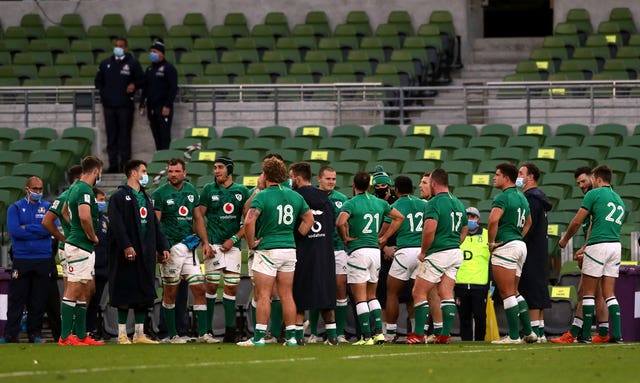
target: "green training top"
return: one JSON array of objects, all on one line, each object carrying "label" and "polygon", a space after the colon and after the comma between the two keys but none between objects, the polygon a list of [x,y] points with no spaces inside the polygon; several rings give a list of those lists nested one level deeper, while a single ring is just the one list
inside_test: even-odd
[{"label": "green training top", "polygon": [[[68,198],[69,188],[60,194],[53,202],[50,207],[49,210],[57,216],[60,222],[61,226],[63,230],[63,233],[66,237],[70,232],[70,224],[63,218],[62,211],[64,205]],[[64,250],[64,242],[60,241],[58,244],[58,249]]]},{"label": "green training top", "polygon": [[207,233],[208,239],[211,244],[221,244],[234,235],[240,230],[243,213],[244,205],[251,195],[246,187],[242,184],[232,183],[227,189],[216,182],[206,184],[202,191],[199,204],[207,209],[205,216],[207,221]]},{"label": "green training top", "polygon": [[349,214],[348,222],[349,230],[349,237],[358,238],[347,244],[347,249],[349,253],[360,248],[378,248],[378,234],[384,219],[391,211],[390,205],[384,200],[378,198],[368,193],[361,193],[346,201],[343,205],[342,211]]},{"label": "green training top", "polygon": [[[335,215],[334,219],[337,220],[337,218],[342,209],[343,204],[348,200],[348,197],[342,193],[335,190],[332,190],[328,197],[334,206]],[[333,247],[334,251],[344,250],[344,244],[341,239],[336,228],[333,235]]]},{"label": "green training top", "polygon": [[154,210],[161,212],[161,216],[160,225],[170,245],[173,246],[179,243],[188,236],[194,233],[193,226],[193,211],[198,204],[199,198],[196,188],[190,183],[184,182],[180,190],[176,190],[173,186],[168,183],[161,186],[153,192],[152,197]]},{"label": "green training top", "polygon": [[429,255],[441,251],[460,247],[460,235],[463,227],[468,225],[466,212],[462,203],[454,196],[448,192],[442,192],[435,196],[427,203],[424,216],[424,220],[433,219],[437,221],[437,226],[433,242],[425,255]]},{"label": "green training top", "polygon": [[609,186],[605,186],[590,190],[585,196],[581,207],[585,209],[592,215],[592,226],[590,236],[586,245],[590,245],[605,242],[620,242],[620,232],[622,224],[624,223],[626,210],[623,202],[617,193]]},{"label": "green training top", "polygon": [[527,218],[530,214],[529,204],[523,193],[517,190],[515,186],[506,189],[495,197],[492,204],[492,208],[496,207],[503,210],[503,214],[498,223],[498,227],[495,242],[497,243],[501,242],[506,243],[515,240],[522,240],[522,232]]},{"label": "green training top", "polygon": [[70,228],[68,236],[65,232],[67,243],[82,249],[88,252],[94,252],[94,245],[87,237],[82,227],[78,212],[78,206],[85,204],[90,205],[91,214],[94,230],[97,230],[99,217],[98,209],[93,190],[91,186],[82,180],[78,180],[68,189],[67,204],[70,217]]},{"label": "green training top", "polygon": [[405,216],[405,218],[397,232],[396,244],[396,248],[399,249],[410,247],[420,247],[423,229],[424,213],[428,202],[411,195],[401,197],[392,204],[391,207],[396,209]]},{"label": "green training top", "polygon": [[309,208],[306,202],[302,196],[296,192],[281,185],[275,185],[267,188],[256,194],[251,202],[250,207],[260,211],[256,224],[256,238],[263,238],[256,249],[261,250],[291,248],[295,248],[294,232],[296,225],[296,219],[301,215],[307,212]]},{"label": "green training top", "polygon": [[147,207],[145,195],[141,188],[137,193],[133,188],[132,190],[133,194],[135,195],[138,202],[139,208],[139,212],[141,228],[141,235],[142,239],[146,238],[147,231],[148,217],[149,212]]}]

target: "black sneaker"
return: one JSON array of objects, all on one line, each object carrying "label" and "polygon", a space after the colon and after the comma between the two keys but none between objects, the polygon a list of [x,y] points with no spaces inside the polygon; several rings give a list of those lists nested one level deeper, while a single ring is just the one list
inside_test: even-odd
[{"label": "black sneaker", "polygon": [[612,337],[609,341],[609,343],[622,344],[624,343],[622,338],[614,338]]},{"label": "black sneaker", "polygon": [[324,342],[325,345],[329,345],[333,346],[338,345],[338,341],[337,337],[329,337],[331,338],[327,338]]},{"label": "black sneaker", "polygon": [[223,343],[236,343],[240,341],[240,338],[235,328],[231,328],[227,327],[225,330],[225,334],[223,338]]}]

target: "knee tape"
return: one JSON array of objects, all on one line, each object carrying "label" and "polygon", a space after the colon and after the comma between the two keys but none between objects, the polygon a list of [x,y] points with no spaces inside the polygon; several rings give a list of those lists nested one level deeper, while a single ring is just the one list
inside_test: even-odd
[{"label": "knee tape", "polygon": [[193,285],[200,284],[204,283],[204,277],[200,274],[196,274],[198,275],[191,275],[186,278],[187,282],[190,286]]},{"label": "knee tape", "polygon": [[163,277],[162,280],[164,285],[178,285],[180,281],[180,278],[170,277]]},{"label": "knee tape", "polygon": [[205,280],[206,278],[207,283],[215,284],[219,284],[221,276],[221,273],[217,271],[213,271],[215,272],[206,273]]},{"label": "knee tape", "polygon": [[226,274],[224,275],[225,285],[230,286],[235,286],[239,285],[240,280],[240,276],[237,274]]}]

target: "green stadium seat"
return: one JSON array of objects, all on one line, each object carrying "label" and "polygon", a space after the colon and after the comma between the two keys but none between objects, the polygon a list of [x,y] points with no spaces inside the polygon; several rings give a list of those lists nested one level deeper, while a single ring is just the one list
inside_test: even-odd
[{"label": "green stadium seat", "polygon": [[408,11],[404,10],[395,10],[390,12],[387,19],[387,23],[395,26],[397,29],[400,35],[404,38],[411,36],[415,34],[415,30],[412,24],[411,16],[410,16]]},{"label": "green stadium seat", "polygon": [[534,123],[522,124],[524,125],[519,126],[517,136],[535,136],[539,137],[539,144],[544,140],[544,138],[551,135],[551,129],[548,124]]},{"label": "green stadium seat", "polygon": [[336,155],[335,151],[327,149],[315,149],[313,150],[308,150],[303,153],[302,160],[308,162],[316,163],[327,164],[327,165],[336,161],[338,156]]},{"label": "green stadium seat", "polygon": [[25,51],[25,50],[28,45],[28,40],[26,32],[24,28],[17,26],[10,26],[4,31],[4,36],[1,40],[4,46],[3,50],[8,51],[12,54]]},{"label": "green stadium seat", "polygon": [[354,147],[352,142],[349,137],[335,137],[333,136],[331,137],[324,138],[319,141],[318,148],[323,149],[344,150],[348,150]]},{"label": "green stadium seat", "polygon": [[198,12],[193,13],[188,13],[184,15],[183,21],[183,25],[189,28],[191,32],[191,37],[194,39],[198,38],[207,37],[209,33],[205,18],[203,14]]},{"label": "green stadium seat", "polygon": [[61,166],[66,169],[72,165],[79,163],[82,156],[82,151],[84,148],[84,142],[76,139],[70,138],[66,138],[62,139],[52,140],[47,143],[46,148],[48,150],[53,150],[57,151],[61,153]]},{"label": "green stadium seat", "polygon": [[453,193],[456,197],[462,201],[468,202],[467,206],[473,206],[477,205],[479,201],[487,199],[489,197],[489,193],[488,189],[478,186],[459,186],[454,189]]},{"label": "green stadium seat", "polygon": [[[14,166],[12,170],[12,176],[23,177],[27,177],[36,176],[44,180],[47,185],[58,180],[53,179],[52,175],[47,171],[49,169],[44,164],[28,163],[21,163]],[[47,189],[50,191],[53,189]]]},{"label": "green stadium seat", "polygon": [[368,133],[367,137],[383,137],[389,140],[395,140],[403,136],[402,128],[398,125],[380,124],[370,127]]},{"label": "green stadium seat", "polygon": [[[522,160],[526,159],[525,152],[524,148],[518,147],[511,147],[509,148],[497,148],[491,151],[490,158],[492,160],[500,160],[503,162],[509,162],[515,164],[519,164]],[[495,172],[495,166],[494,169]]]},{"label": "green stadium seat", "polygon": [[159,150],[153,153],[152,162],[162,162],[167,163],[170,159],[175,158],[186,159],[184,150],[176,149],[166,149],[164,150]]},{"label": "green stadium seat", "polygon": [[226,155],[230,151],[240,149],[243,140],[233,137],[234,138],[229,137],[225,138],[213,138],[209,140],[205,146],[206,149],[216,151],[220,155]]},{"label": "green stadium seat", "polygon": [[580,144],[584,138],[590,134],[588,125],[573,123],[569,123],[567,124],[562,124],[557,127],[555,135],[558,136],[573,136],[578,138]]},{"label": "green stadium seat", "polygon": [[295,137],[284,140],[281,144],[281,148],[277,152],[281,154],[285,152],[290,152],[290,157],[296,159],[289,162],[298,162],[302,158],[302,154],[306,151],[311,149],[314,145],[312,139],[305,137]]},{"label": "green stadium seat", "polygon": [[207,176],[213,174],[213,164],[206,162],[196,162],[190,161],[186,163],[186,171],[191,183],[196,183],[200,177]]},{"label": "green stadium seat", "polygon": [[190,52],[193,46],[193,41],[191,28],[187,26],[181,25],[175,25],[170,28],[168,32],[168,36],[164,39],[167,49],[171,49],[178,52]]},{"label": "green stadium seat", "polygon": [[40,40],[32,40],[29,44],[28,50],[31,57],[31,62],[40,68],[44,66],[53,66],[53,58],[49,44],[44,40]]},{"label": "green stadium seat", "polygon": [[242,13],[229,13],[225,15],[223,24],[231,29],[232,33],[232,37],[236,39],[240,37],[246,37],[250,35],[249,30],[247,26],[247,21],[245,15]]},{"label": "green stadium seat", "polygon": [[368,149],[378,151],[383,150],[389,147],[389,139],[382,137],[364,137],[357,140],[355,144],[355,148],[360,149]]},{"label": "green stadium seat", "polygon": [[359,139],[365,137],[366,133],[363,127],[359,125],[337,125],[333,130],[331,136],[334,137],[343,137],[348,138],[352,143]]},{"label": "green stadium seat", "polygon": [[167,30],[164,18],[162,14],[158,13],[146,13],[143,17],[142,25],[148,28],[151,38],[156,39],[163,39],[168,35]]},{"label": "green stadium seat", "polygon": [[270,27],[273,31],[276,38],[286,37],[290,35],[288,20],[286,14],[282,12],[268,12],[265,17],[264,24]]},{"label": "green stadium seat", "polygon": [[[0,190],[4,190],[9,191],[2,194],[8,195],[7,206],[20,198],[24,197],[24,188],[26,185],[26,178],[22,176],[15,176],[10,175],[6,176],[0,177]],[[6,224],[6,220],[0,224],[5,225]],[[1,202],[5,202],[4,200]]]},{"label": "green stadium seat", "polygon": [[339,157],[340,161],[350,161],[365,164],[372,161],[375,157],[372,151],[367,149],[350,149],[348,150],[344,150],[339,153]]},{"label": "green stadium seat", "polygon": [[259,151],[263,157],[267,153],[277,151],[279,146],[278,142],[275,138],[267,137],[257,137],[252,139],[245,142],[243,148],[248,149]]},{"label": "green stadium seat", "polygon": [[102,16],[101,26],[105,27],[108,31],[108,37],[111,39],[126,36],[126,29],[124,19],[120,13],[109,13]]},{"label": "green stadium seat", "polygon": [[471,139],[477,137],[477,131],[475,126],[468,124],[451,124],[446,126],[443,133],[443,137],[462,137],[465,141],[465,145],[468,144]]},{"label": "green stadium seat", "polygon": [[17,128],[4,127],[0,127],[0,150],[6,150],[11,142],[20,139],[20,132]]},{"label": "green stadium seat", "polygon": [[355,10],[348,13],[346,19],[346,23],[353,26],[356,30],[356,35],[361,39],[364,37],[372,35],[372,30],[369,18],[366,12],[362,11]]},{"label": "green stadium seat", "polygon": [[406,136],[423,136],[427,137],[427,145],[429,145],[434,137],[439,137],[438,129],[437,125],[431,124],[416,124],[408,126],[406,133]]},{"label": "green stadium seat", "polygon": [[321,139],[329,136],[328,130],[325,126],[319,125],[313,125],[304,125],[299,127],[295,129],[294,137],[306,137],[312,139],[316,145]]},{"label": "green stadium seat", "polygon": [[582,160],[588,163],[591,167],[595,166],[598,162],[604,158],[603,153],[601,149],[596,147],[588,147],[582,146],[568,149],[566,156],[566,160]]},{"label": "green stadium seat", "polygon": [[459,160],[470,161],[476,165],[481,162],[487,159],[488,155],[487,155],[490,149],[478,148],[461,148],[453,151],[452,156],[452,160]]},{"label": "green stadium seat", "polygon": [[344,175],[348,177],[352,177],[359,171],[363,169],[361,164],[354,162],[348,161],[344,162],[342,161],[338,161],[331,164],[330,166],[336,171],[337,175]]},{"label": "green stadium seat", "polygon": [[84,23],[80,14],[74,13],[68,13],[63,15],[60,21],[60,26],[64,29],[67,36],[69,40],[73,40],[82,39],[86,37],[86,32],[84,27]]},{"label": "green stadium seat", "polygon": [[254,130],[248,127],[244,126],[233,126],[229,127],[223,128],[221,138],[234,138],[238,140],[241,144],[245,142],[254,138],[255,136]]},{"label": "green stadium seat", "polygon": [[208,139],[205,137],[194,137],[190,138],[181,138],[173,139],[170,143],[169,149],[174,150],[179,150],[185,152],[189,152],[197,149],[197,146],[203,147]]},{"label": "green stadium seat", "polygon": [[435,169],[440,167],[440,161],[415,160],[411,161],[405,162],[402,168],[402,174],[407,175],[413,174],[417,175],[421,178],[424,173],[433,171]]},{"label": "green stadium seat", "polygon": [[318,39],[329,36],[331,35],[331,31],[326,13],[323,11],[311,11],[306,14],[305,20],[305,25],[309,25],[312,26],[314,32],[314,36]]},{"label": "green stadium seat", "polygon": [[461,148],[465,148],[466,144],[465,139],[461,137],[456,137],[450,136],[446,137],[445,136],[441,137],[437,137],[432,140],[430,147],[434,149],[441,149],[445,150],[450,154],[452,154],[454,150]]},{"label": "green stadium seat", "polygon": [[595,135],[586,137],[582,142],[580,146],[586,146],[595,147],[608,150],[613,147],[618,145],[618,138],[613,136]]},{"label": "green stadium seat", "polygon": [[485,149],[489,150],[497,148],[502,146],[504,142],[502,141],[500,137],[490,136],[483,137],[477,137],[471,138],[468,144],[468,148],[478,148]]},{"label": "green stadium seat", "polygon": [[506,147],[514,147],[523,148],[525,151],[525,156],[529,155],[532,150],[537,149],[541,141],[539,137],[535,136],[515,136],[508,139],[506,143]]},{"label": "green stadium seat", "polygon": [[257,137],[260,138],[262,137],[267,138],[272,138],[276,140],[279,145],[282,141],[287,140],[291,138],[291,129],[285,126],[273,125],[275,126],[268,126],[261,128],[258,132]]},{"label": "green stadium seat", "polygon": [[38,39],[44,37],[45,32],[42,20],[39,14],[35,13],[31,13],[22,15],[20,22],[20,27],[24,30],[26,38],[30,40]]},{"label": "green stadium seat", "polygon": [[22,139],[20,140],[12,141],[9,145],[8,150],[14,151],[23,153],[23,158],[27,158],[28,154],[31,152],[44,149],[46,146],[46,142],[35,139]]},{"label": "green stadium seat", "polygon": [[573,178],[573,174],[576,169],[582,166],[590,166],[589,162],[584,160],[574,159],[570,160],[565,158],[564,160],[558,161],[555,168],[554,172],[561,172],[570,173],[569,177]]},{"label": "green stadium seat", "polygon": [[622,143],[622,142],[628,135],[628,129],[625,125],[613,123],[607,124],[600,124],[595,127],[593,135],[596,136],[611,136],[617,139],[618,143]]},{"label": "green stadium seat", "polygon": [[26,130],[24,135],[24,139],[31,139],[41,141],[46,144],[48,141],[53,140],[59,138],[56,130],[52,128],[44,127],[38,127],[36,128],[30,128]]},{"label": "green stadium seat", "polygon": [[411,160],[412,158],[412,153],[409,149],[395,148],[383,150],[377,152],[376,162],[381,162],[383,161],[396,163],[401,168],[401,164]]},{"label": "green stadium seat", "polygon": [[494,123],[492,124],[488,124],[483,126],[480,131],[480,137],[492,136],[493,137],[499,137],[502,143],[506,142],[508,138],[514,135],[513,128],[512,126],[507,124]]},{"label": "green stadium seat", "polygon": [[78,147],[79,152],[82,157],[92,154],[91,148],[95,139],[95,131],[93,128],[85,127],[71,127],[63,130],[61,138],[66,139],[73,139],[79,142]]},{"label": "green stadium seat", "polygon": [[206,126],[195,126],[185,130],[184,135],[185,138],[198,138],[202,137],[203,140],[207,140],[212,138],[216,138],[217,134],[215,128]]}]

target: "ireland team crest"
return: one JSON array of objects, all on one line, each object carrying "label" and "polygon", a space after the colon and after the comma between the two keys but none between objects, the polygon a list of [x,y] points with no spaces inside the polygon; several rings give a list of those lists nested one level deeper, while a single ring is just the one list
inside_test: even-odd
[{"label": "ireland team crest", "polygon": [[231,203],[225,203],[223,206],[223,210],[225,214],[231,214],[234,212],[235,208],[233,204]]},{"label": "ireland team crest", "polygon": [[147,216],[148,212],[146,207],[141,207],[140,210],[140,217],[143,219],[147,218]]},{"label": "ireland team crest", "polygon": [[179,215],[183,217],[187,216],[189,212],[189,209],[185,206],[180,206],[179,210],[178,211]]},{"label": "ireland team crest", "polygon": [[189,201],[189,202],[193,203],[194,201],[194,196],[192,195],[188,195],[187,197]]},{"label": "ireland team crest", "polygon": [[242,201],[242,194],[237,193],[236,195],[235,193],[235,196],[238,201]]}]

